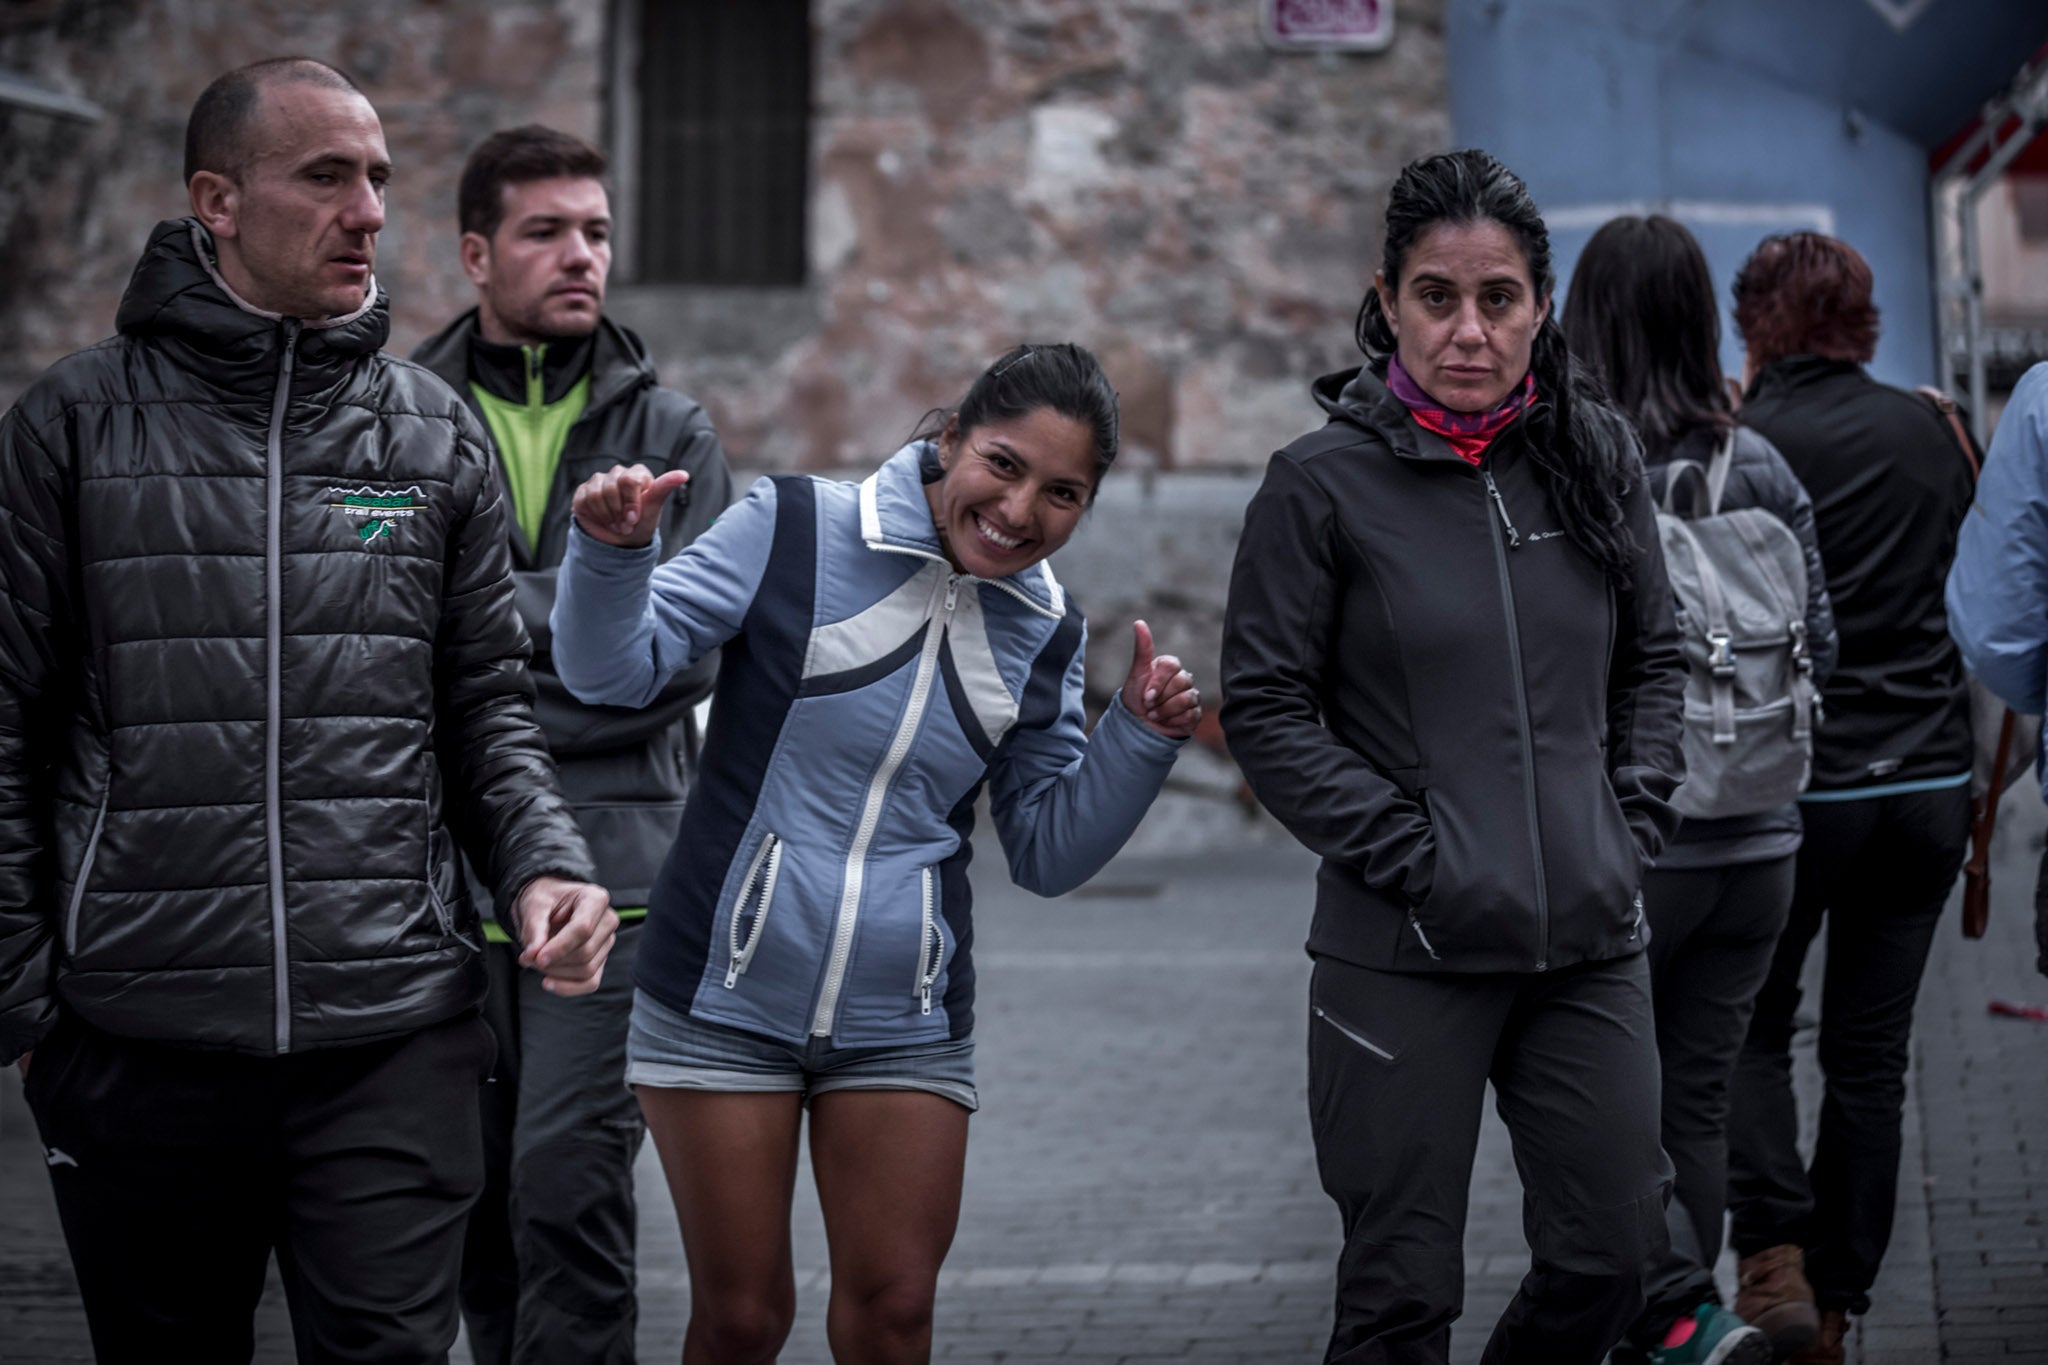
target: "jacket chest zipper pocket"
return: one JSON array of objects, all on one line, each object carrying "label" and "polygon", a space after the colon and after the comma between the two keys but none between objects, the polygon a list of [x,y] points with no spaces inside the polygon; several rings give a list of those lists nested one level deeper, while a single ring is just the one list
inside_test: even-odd
[{"label": "jacket chest zipper pocket", "polygon": [[941,921],[936,913],[934,880],[932,869],[927,867],[921,870],[922,909],[917,988],[921,1014],[928,1015],[932,1012],[932,994],[944,959],[945,939]]},{"label": "jacket chest zipper pocket", "polygon": [[65,949],[68,955],[76,957],[78,945],[78,928],[81,911],[111,797],[111,777],[96,814],[81,861],[66,914],[64,930]]},{"label": "jacket chest zipper pocket", "polygon": [[729,923],[730,962],[723,985],[732,990],[748,967],[757,948],[771,908],[782,852],[782,841],[772,833],[767,833],[749,865],[733,908]]}]

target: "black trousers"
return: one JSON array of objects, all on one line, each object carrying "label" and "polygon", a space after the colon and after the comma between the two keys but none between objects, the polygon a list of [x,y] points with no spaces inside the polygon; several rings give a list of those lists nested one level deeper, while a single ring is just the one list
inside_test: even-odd
[{"label": "black trousers", "polygon": [[488,944],[489,992],[484,1015],[498,1043],[496,1067],[482,1099],[486,1189],[470,1217],[461,1276],[461,1302],[476,1365],[632,1365],[636,1354],[635,1242],[637,1219],[632,1168],[645,1131],[637,1101],[624,1082],[626,1038],[633,995],[632,967],[640,926],[622,925],[597,992],[567,999],[542,990],[540,973],[519,968],[514,944]]},{"label": "black trousers", "polygon": [[1713,868],[1654,870],[1644,880],[1645,913],[1652,930],[1648,951],[1662,1080],[1661,1124],[1663,1145],[1676,1174],[1666,1213],[1670,1252],[1649,1270],[1646,1311],[1629,1336],[1644,1349],[1656,1346],[1680,1316],[1717,1296],[1712,1269],[1722,1247],[1728,1176],[1727,1131],[1730,1081],[1791,904],[1795,875],[1794,854],[1768,860]]},{"label": "black trousers", "polygon": [[253,1317],[273,1249],[287,1293],[299,1360],[306,1365],[444,1363],[457,1331],[455,1287],[464,1222],[483,1181],[476,1095],[491,1062],[491,1036],[473,1014],[383,1043],[264,1058],[183,1049],[107,1035],[68,1020],[34,1052],[25,1091],[45,1146],[56,1199],[99,1362],[248,1362],[253,1352]]},{"label": "black trousers", "polygon": [[[1969,816],[1967,787],[1840,802],[1807,802],[1791,913],[1757,1003],[1733,1087],[1730,1132],[1730,1193],[1735,1250],[1744,1255],[1784,1243],[1806,1248],[1806,1273],[1821,1307],[1862,1314],[1892,1231],[1901,1147],[1901,1123],[1913,1008],[1935,929],[1966,852]],[[1798,1117],[1791,1079],[1790,1044],[1803,964],[1824,920],[1828,933],[1817,1052],[1826,1082],[1811,1165],[1802,1164],[1797,1149]]]},{"label": "black trousers", "polygon": [[1662,1255],[1669,1168],[1658,1142],[1658,1072],[1647,963],[1638,955],[1538,974],[1391,974],[1320,958],[1312,976],[1309,1063],[1311,1117],[1322,1184],[1341,1210],[1344,1231],[1334,1328],[1325,1361],[1335,1365],[1443,1365],[1463,1297],[1463,1230],[1486,1083],[1493,1082],[1524,1188],[1524,1225],[1535,1262],[1494,1330],[1482,1360],[1488,1365],[1591,1365],[1602,1360],[1641,1310],[1643,1267]]}]

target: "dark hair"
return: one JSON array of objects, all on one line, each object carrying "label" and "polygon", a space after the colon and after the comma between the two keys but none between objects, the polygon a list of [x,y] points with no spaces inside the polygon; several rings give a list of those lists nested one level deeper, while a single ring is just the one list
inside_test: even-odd
[{"label": "dark hair", "polygon": [[195,174],[206,170],[238,181],[246,169],[250,155],[248,131],[257,110],[262,89],[273,84],[304,84],[361,94],[360,88],[345,72],[313,58],[292,56],[264,60],[241,67],[216,78],[200,95],[189,116],[185,134],[184,179],[188,184]]},{"label": "dark hair", "polygon": [[1665,216],[1625,216],[1608,221],[1588,241],[1574,270],[1561,324],[1573,354],[1604,384],[1607,395],[1631,418],[1652,460],[1665,460],[1684,437],[1703,428],[1720,435],[1735,424],[1719,361],[1720,324],[1710,271],[1698,242],[1683,225]]},{"label": "dark hair", "polygon": [[992,422],[1013,420],[1043,408],[1087,426],[1092,437],[1097,487],[1118,454],[1118,399],[1095,355],[1075,343],[1017,345],[997,358],[971,385],[956,407],[928,412],[911,440],[938,441],[950,430],[960,435]]},{"label": "dark hair", "polygon": [[1872,298],[1873,276],[1867,262],[1853,247],[1835,238],[1808,231],[1767,237],[1738,271],[1733,286],[1736,325],[1757,367],[1787,355],[1808,354],[1863,363],[1874,356],[1879,330],[1879,311]]},{"label": "dark hair", "polygon": [[492,237],[503,220],[503,190],[506,185],[555,178],[603,179],[609,163],[598,149],[579,137],[535,123],[493,133],[471,153],[460,177],[458,196],[459,230]]},{"label": "dark hair", "polygon": [[[1640,468],[1621,418],[1602,402],[1598,384],[1573,360],[1554,312],[1546,316],[1534,340],[1531,367],[1538,393],[1522,420],[1532,458],[1570,540],[1600,565],[1612,583],[1630,584],[1637,547],[1625,523],[1622,504]],[[1549,300],[1555,285],[1547,229],[1525,184],[1487,151],[1468,149],[1418,159],[1404,168],[1389,194],[1381,271],[1390,290],[1397,289],[1408,252],[1423,232],[1439,224],[1470,225],[1491,221],[1509,230],[1521,247],[1539,300]],[[1397,342],[1375,289],[1369,287],[1357,315],[1355,337],[1371,369],[1383,377]]]}]

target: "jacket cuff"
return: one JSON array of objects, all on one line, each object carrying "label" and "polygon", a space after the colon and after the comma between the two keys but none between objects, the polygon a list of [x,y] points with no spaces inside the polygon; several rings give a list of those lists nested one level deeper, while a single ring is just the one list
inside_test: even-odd
[{"label": "jacket cuff", "polygon": [[24,1055],[32,1052],[55,1031],[59,1022],[59,1015],[54,997],[45,997],[17,1005],[0,1018],[0,1066],[12,1066]]},{"label": "jacket cuff", "polygon": [[1134,715],[1123,702],[1121,687],[1106,708],[1096,728],[1098,736],[1107,728],[1112,734],[1131,736],[1125,741],[1144,757],[1163,761],[1169,767],[1179,751],[1188,741],[1187,737],[1174,738],[1161,735]]},{"label": "jacket cuff", "polygon": [[587,534],[572,518],[569,535],[571,549],[593,573],[605,578],[626,579],[645,578],[660,562],[661,536],[658,528],[652,541],[646,546],[634,548],[615,546]]}]

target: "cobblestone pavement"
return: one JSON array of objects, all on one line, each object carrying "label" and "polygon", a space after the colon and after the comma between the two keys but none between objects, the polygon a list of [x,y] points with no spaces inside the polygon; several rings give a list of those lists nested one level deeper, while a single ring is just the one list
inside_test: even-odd
[{"label": "cobblestone pavement", "polygon": [[[1307,1137],[1304,1072],[1306,958],[1301,955],[1313,861],[1293,850],[1210,851],[1123,859],[1077,896],[1045,903],[1008,888],[992,855],[977,865],[982,1111],[974,1121],[961,1230],[942,1280],[934,1356],[950,1362],[1315,1362],[1326,1330],[1337,1219],[1316,1184]],[[1992,937],[1968,945],[1946,919],[1921,1001],[1898,1225],[1872,1315],[1859,1324],[1850,1357],[1864,1365],[1918,1365],[1939,1360],[2048,1361],[2048,1148],[2038,1130],[2048,1111],[2048,1025],[1988,1016],[1989,998],[2048,1003],[2048,982],[2035,975],[2027,911],[2044,812],[2031,790],[2015,794],[2001,839]],[[59,1362],[90,1358],[32,1133],[12,1073],[0,1080],[0,1362]],[[1453,1360],[1471,1363],[1526,1265],[1515,1178],[1503,1129],[1489,1115],[1478,1158],[1467,1242],[1468,1311],[1454,1337]],[[672,1216],[650,1151],[642,1166],[643,1360],[675,1360],[687,1311],[684,1266]],[[796,1218],[799,1322],[782,1359],[790,1365],[828,1361],[822,1325],[826,1281],[823,1233],[806,1176]],[[275,1292],[264,1306],[258,1360],[290,1360],[289,1333]],[[1804,1038],[1802,1092],[1815,1093],[1809,1035]]]}]

